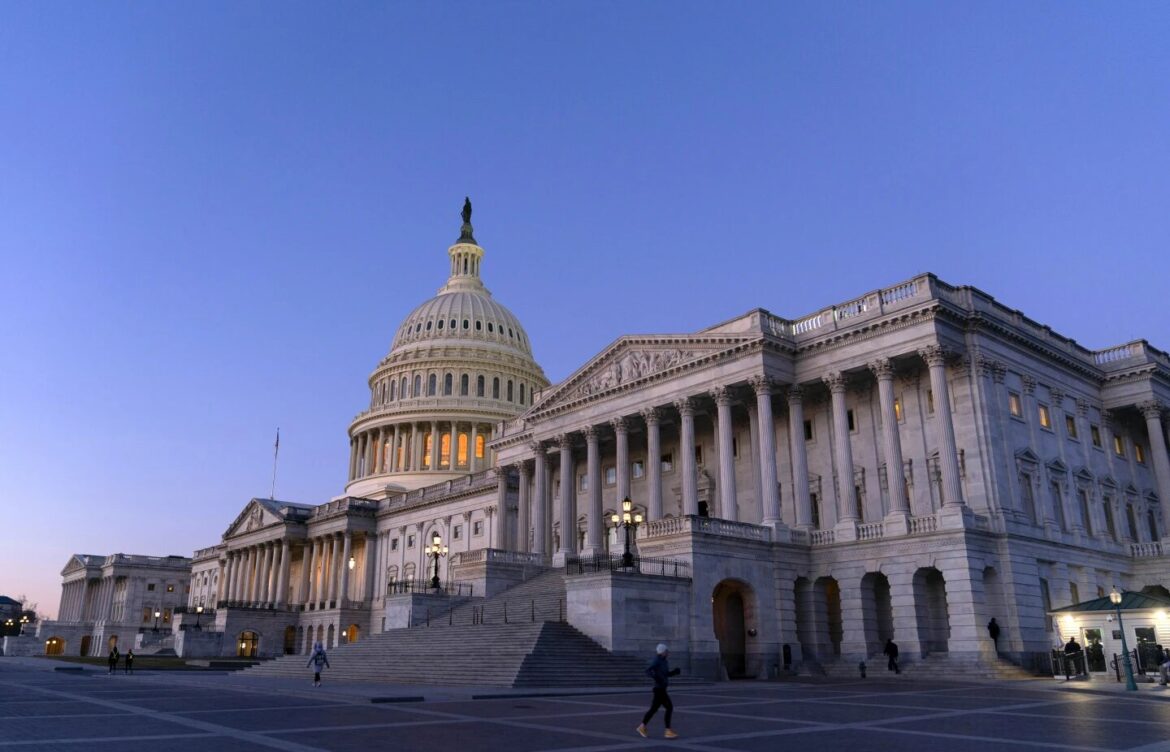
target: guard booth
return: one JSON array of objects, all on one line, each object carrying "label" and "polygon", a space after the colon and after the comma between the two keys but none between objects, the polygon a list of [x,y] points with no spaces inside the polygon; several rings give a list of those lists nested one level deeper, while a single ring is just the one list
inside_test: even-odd
[{"label": "guard booth", "polygon": [[[1154,680],[1158,677],[1162,647],[1170,647],[1170,599],[1159,594],[1139,592],[1122,592],[1119,623],[1118,610],[1108,595],[1048,612],[1062,641],[1051,651],[1053,676],[1063,681],[1066,676],[1086,676],[1091,679],[1115,681],[1119,674],[1124,680],[1122,636],[1123,629],[1135,677]],[[1078,653],[1066,656],[1065,645],[1073,637],[1082,650]]]}]

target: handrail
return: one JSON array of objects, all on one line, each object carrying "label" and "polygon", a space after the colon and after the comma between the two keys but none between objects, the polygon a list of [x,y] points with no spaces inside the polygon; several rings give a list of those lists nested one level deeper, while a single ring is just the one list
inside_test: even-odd
[{"label": "handrail", "polygon": [[691,567],[689,562],[672,559],[631,555],[628,560],[621,554],[600,554],[587,557],[566,556],[565,565],[566,575],[614,571],[636,572],[643,575],[691,578]]}]

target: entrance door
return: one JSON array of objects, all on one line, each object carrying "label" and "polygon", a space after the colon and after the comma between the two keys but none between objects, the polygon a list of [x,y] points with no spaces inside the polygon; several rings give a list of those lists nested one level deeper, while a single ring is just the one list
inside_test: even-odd
[{"label": "entrance door", "polygon": [[1103,644],[1102,630],[1098,628],[1083,628],[1082,634],[1087,670],[1091,673],[1103,673],[1107,671],[1107,664]]},{"label": "entrance door", "polygon": [[258,649],[258,634],[252,631],[246,631],[241,633],[238,643],[238,651],[237,655],[240,657],[256,657]]},{"label": "entrance door", "polygon": [[744,678],[746,674],[746,647],[744,605],[742,594],[738,589],[734,589],[722,584],[717,590],[713,605],[715,634],[719,643],[721,658],[729,678]]},{"label": "entrance door", "polygon": [[86,635],[81,638],[80,649],[80,656],[89,656],[92,640],[92,636]]},{"label": "entrance door", "polygon": [[1139,626],[1134,628],[1137,654],[1138,654],[1139,671],[1143,673],[1156,673],[1162,660],[1161,655],[1161,646],[1156,643],[1154,627]]}]

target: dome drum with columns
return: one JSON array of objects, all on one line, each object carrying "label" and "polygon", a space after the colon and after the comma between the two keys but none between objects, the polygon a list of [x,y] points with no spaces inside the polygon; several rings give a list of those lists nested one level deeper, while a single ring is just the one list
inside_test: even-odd
[{"label": "dome drum with columns", "polygon": [[527,334],[513,313],[493,299],[480,278],[484,251],[472,237],[470,202],[466,203],[461,238],[449,248],[450,276],[437,295],[412,311],[399,327],[388,355],[378,365],[369,380],[371,400],[369,409],[356,416],[350,426],[351,454],[346,492],[351,495],[375,498],[460,477],[493,466],[488,445],[495,423],[517,416],[531,404],[533,393],[549,385],[542,370],[533,359]]}]

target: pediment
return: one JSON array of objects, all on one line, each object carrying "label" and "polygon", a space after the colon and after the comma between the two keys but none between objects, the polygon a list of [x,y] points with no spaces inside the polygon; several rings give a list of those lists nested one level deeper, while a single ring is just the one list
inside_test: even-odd
[{"label": "pediment", "polygon": [[74,554],[70,558],[62,570],[60,574],[64,576],[80,571],[85,571],[88,567],[87,559],[92,558],[84,555]]},{"label": "pediment", "polygon": [[278,523],[283,522],[283,517],[260,500],[253,498],[232,523],[224,534],[225,539],[240,535]]},{"label": "pediment", "polygon": [[1055,458],[1046,463],[1046,466],[1051,473],[1058,475],[1067,474],[1068,468],[1063,461],[1058,458]]},{"label": "pediment", "polygon": [[1074,477],[1078,480],[1091,483],[1095,478],[1093,474],[1085,467],[1081,467],[1074,473]]},{"label": "pediment", "polygon": [[1027,447],[1016,452],[1015,456],[1017,460],[1035,465],[1040,465],[1040,458]]},{"label": "pediment", "polygon": [[1114,489],[1118,488],[1117,482],[1110,475],[1104,475],[1100,481],[1102,486]]},{"label": "pediment", "polygon": [[620,338],[589,361],[564,381],[548,390],[529,413],[540,413],[563,404],[629,388],[633,386],[666,377],[759,338],[757,335],[715,336],[686,335],[654,337],[629,336]]}]

